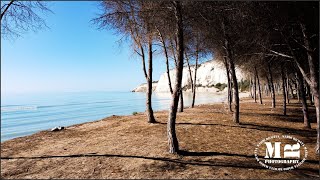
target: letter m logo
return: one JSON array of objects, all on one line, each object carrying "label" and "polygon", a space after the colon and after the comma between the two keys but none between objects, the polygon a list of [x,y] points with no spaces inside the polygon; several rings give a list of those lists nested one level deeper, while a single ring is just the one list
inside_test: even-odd
[{"label": "letter m logo", "polygon": [[[274,145],[274,147],[271,142],[265,142],[266,146],[266,153],[265,158],[281,158],[280,153],[280,146],[281,142],[275,142]],[[273,155],[274,153],[274,157]]]}]

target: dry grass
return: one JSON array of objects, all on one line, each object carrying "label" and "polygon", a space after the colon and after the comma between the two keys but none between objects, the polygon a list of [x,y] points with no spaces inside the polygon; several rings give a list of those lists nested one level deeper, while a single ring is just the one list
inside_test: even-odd
[{"label": "dry grass", "polygon": [[[167,152],[167,142],[166,131],[167,111],[156,112],[155,116],[159,124],[147,124],[144,114],[140,113],[134,116],[117,116],[109,117],[99,121],[71,126],[64,131],[56,132],[43,131],[30,136],[18,138],[1,143],[1,178],[155,178],[159,179],[178,178],[201,178],[220,179],[233,178],[276,179],[317,178],[319,174],[318,158],[315,153],[314,148],[316,140],[314,109],[311,109],[312,115],[312,130],[304,129],[302,119],[300,105],[295,101],[288,106],[288,116],[281,116],[281,99],[277,100],[278,106],[274,111],[270,107],[270,100],[265,100],[266,105],[260,105],[249,99],[241,99],[240,125],[234,124],[232,120],[232,114],[228,112],[225,104],[201,105],[178,114],[177,123],[177,134],[181,149],[189,153],[182,155],[172,155]],[[260,166],[254,158],[254,149],[257,143],[268,136],[289,134],[303,141],[309,151],[308,160],[297,169],[284,172],[279,172],[266,169]],[[11,160],[3,158],[13,157]]]}]

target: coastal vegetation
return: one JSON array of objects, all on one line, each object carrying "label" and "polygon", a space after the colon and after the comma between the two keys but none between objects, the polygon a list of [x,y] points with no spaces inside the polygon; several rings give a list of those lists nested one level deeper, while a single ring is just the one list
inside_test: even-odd
[{"label": "coastal vegetation", "polygon": [[218,83],[214,86],[217,88],[221,91],[224,90],[225,87],[226,89],[227,85],[223,83],[224,84]]}]

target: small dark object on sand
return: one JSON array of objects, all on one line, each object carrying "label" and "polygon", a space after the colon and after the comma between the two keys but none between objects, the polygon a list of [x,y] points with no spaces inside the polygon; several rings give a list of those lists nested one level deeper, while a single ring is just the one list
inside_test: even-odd
[{"label": "small dark object on sand", "polygon": [[60,131],[65,129],[65,127],[61,126],[63,127],[59,126],[58,127],[52,128],[51,131]]}]

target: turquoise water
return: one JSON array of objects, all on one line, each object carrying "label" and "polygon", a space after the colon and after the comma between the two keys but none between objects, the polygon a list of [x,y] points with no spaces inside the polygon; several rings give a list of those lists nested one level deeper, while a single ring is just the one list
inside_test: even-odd
[{"label": "turquoise water", "polygon": [[[1,98],[1,142],[7,140],[17,137],[29,135],[42,130],[46,130],[58,126],[65,126],[98,120],[113,115],[129,115],[135,112],[141,112],[145,111],[145,93],[121,92],[71,92],[69,93],[49,93],[25,94],[7,95]],[[152,105],[154,110],[165,110],[169,108],[171,97],[168,93],[153,93]],[[201,104],[225,101],[226,97],[225,95],[218,95],[210,93],[198,93],[196,100],[196,104]],[[185,106],[190,106],[192,97],[190,93],[184,93],[184,98]]]}]

